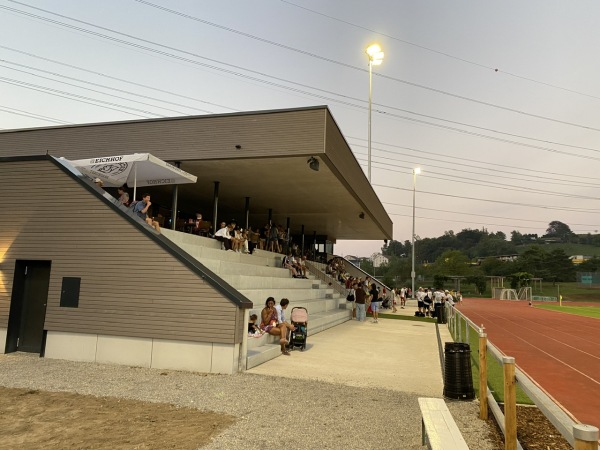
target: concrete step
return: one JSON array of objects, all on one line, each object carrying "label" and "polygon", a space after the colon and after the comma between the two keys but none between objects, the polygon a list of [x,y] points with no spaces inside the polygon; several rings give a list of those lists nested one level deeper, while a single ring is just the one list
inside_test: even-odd
[{"label": "concrete step", "polygon": [[304,288],[289,288],[285,289],[271,288],[265,289],[238,289],[240,293],[252,301],[259,305],[263,305],[268,297],[274,297],[278,301],[283,298],[288,298],[291,303],[295,303],[299,300],[306,299],[316,299],[339,298],[339,294],[335,293],[332,289],[318,288],[320,289]]},{"label": "concrete step", "polygon": [[226,261],[206,259],[201,259],[202,264],[219,276],[234,275],[244,274],[245,275],[251,275],[257,277],[265,277],[290,279],[290,273],[288,269],[266,266],[261,266],[247,263]]},{"label": "concrete step", "polygon": [[[280,350],[279,340],[276,336],[264,335],[259,338],[248,337],[247,364],[247,369],[250,369],[281,355]],[[337,309],[331,311],[309,315],[309,319],[307,327],[307,343],[310,344],[310,337],[320,332],[345,322],[351,319],[351,312],[348,310]]]},{"label": "concrete step", "polygon": [[219,274],[221,278],[228,282],[232,286],[239,290],[246,289],[298,289],[302,288],[311,289],[317,289],[321,288],[321,284],[315,280],[307,279],[301,279],[277,277],[261,277],[253,275],[229,275]]},{"label": "concrete step", "polygon": [[198,245],[217,249],[221,249],[221,243],[214,239],[181,232],[165,228],[161,228],[161,234],[169,239],[173,242],[180,246],[193,245]]}]

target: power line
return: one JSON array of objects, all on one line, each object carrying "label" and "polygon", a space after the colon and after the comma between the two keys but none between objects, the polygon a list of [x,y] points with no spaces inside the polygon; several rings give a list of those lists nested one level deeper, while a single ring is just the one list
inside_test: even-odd
[{"label": "power line", "polygon": [[[143,0],[133,0],[139,3],[191,20],[226,31],[234,33],[260,42],[265,43],[304,55],[341,66],[366,73],[366,69],[342,62],[270,40],[263,38],[229,27],[224,26],[178,11],[174,10]],[[440,94],[483,105],[515,113],[540,119],[582,128],[594,131],[600,131],[600,129],[535,114],[479,100],[430,87],[411,82],[379,73],[372,74],[382,78],[401,83]],[[9,1],[43,11],[48,12],[44,10],[13,0]]]},{"label": "power line", "polygon": [[[231,32],[266,43],[334,64],[366,73],[366,69],[338,61],[282,44],[210,22],[154,4],[140,0],[133,0],[146,5],[174,14]],[[393,81],[471,102],[519,114],[594,131],[600,131],[600,129],[588,126],[560,120],[538,115],[459,95],[378,73],[373,74]],[[187,54],[227,66],[247,71],[251,73],[260,73],[229,64],[164,45],[113,30],[76,19],[14,0],[9,1],[32,9],[87,25],[154,45]],[[162,54],[163,52],[134,44],[77,27],[10,7],[0,6],[1,8],[25,15],[85,32],[101,37],[105,37],[111,40]],[[260,74],[270,78],[279,79],[270,75]],[[213,68],[217,70],[226,71],[221,68]],[[283,88],[290,89],[288,86]],[[261,82],[265,80],[256,80]]]},{"label": "power line", "polygon": [[4,105],[0,105],[0,111],[1,111],[15,115],[32,118],[49,122],[60,124],[71,124],[73,123],[54,118],[22,110],[9,107]]},{"label": "power line", "polygon": [[[272,86],[330,101],[365,110],[364,106],[324,96],[272,82],[201,62],[167,52],[113,37],[44,17],[9,7],[1,6],[0,7],[14,12],[86,33],[140,49],[208,68]],[[91,26],[133,39],[160,47],[190,55],[195,57],[263,76],[296,85],[319,91],[323,90],[241,67],[222,62],[193,53],[140,38],[86,22],[38,8],[13,0],[8,0],[14,3],[22,4],[31,8]],[[455,128],[432,123],[377,110],[375,112],[410,121],[436,126],[461,133],[521,146],[587,159],[600,160],[599,158],[556,150],[551,148],[532,145],[485,135]],[[355,68],[359,70],[365,69]]]},{"label": "power line", "polygon": [[319,12],[306,7],[301,6],[286,0],[280,0],[282,2],[298,8],[356,28],[371,32],[402,43],[424,50],[482,68],[491,70],[496,73],[500,73],[520,79],[549,87],[591,98],[600,99],[600,97],[545,82],[534,79],[509,72],[490,66],[476,62],[428,47],[398,38],[394,36],[371,29],[342,19]]},{"label": "power line", "polygon": [[[513,232],[516,229],[534,229],[539,230],[539,227],[527,226],[519,226],[517,227],[513,225],[495,224],[476,222],[477,225],[489,226],[510,228],[514,227]],[[434,218],[430,217],[414,216],[417,218],[427,220],[431,220],[447,222],[461,223],[466,224],[473,225],[473,222],[456,220],[449,219],[443,218]],[[404,214],[389,213],[389,215],[393,216],[408,217],[412,218],[412,215]],[[587,231],[580,230],[579,233],[584,232],[591,232]]]},{"label": "power line", "polygon": [[188,96],[180,94],[170,91],[136,82],[116,77],[100,72],[94,71],[77,66],[52,59],[43,57],[38,55],[2,45],[0,45],[0,48],[34,58],[60,65],[95,75],[113,80],[148,89],[185,99],[229,110],[238,112],[240,110]]},{"label": "power line", "polygon": [[[570,194],[566,194],[550,191],[528,188],[489,181],[475,179],[471,179],[467,181],[460,179],[456,179],[451,177],[447,177],[442,175],[443,176],[432,176],[431,178],[463,184],[468,184],[474,186],[480,186],[490,188],[543,195],[563,197],[598,201],[600,199],[596,197]],[[398,173],[399,171],[387,168],[390,166],[404,168],[404,167],[392,164],[382,163],[387,165],[383,168],[377,167],[383,170],[389,170]],[[413,174],[409,167],[406,172],[401,172],[399,173]],[[436,172],[432,172],[430,173],[439,174]],[[488,183],[486,184],[480,184],[482,183]]]},{"label": "power line", "polygon": [[[468,200],[487,202],[508,205],[542,209],[588,213],[600,213],[600,210],[596,209],[573,208],[565,207],[552,206],[540,205],[516,202],[512,202],[479,198],[432,192],[422,190],[418,190],[419,194],[423,194]],[[375,186],[398,190],[410,192],[412,193],[412,189],[376,184],[372,184]]]},{"label": "power line", "polygon": [[[460,215],[480,217],[521,221],[547,224],[551,221],[536,220],[530,219],[523,219],[512,217],[506,217],[489,215],[470,213],[465,213],[457,211],[439,209],[433,208],[429,208],[416,206],[416,209],[420,210],[424,210],[438,212],[448,213]],[[412,208],[412,205],[395,203],[391,202],[381,202],[384,204],[403,207]],[[578,226],[593,227],[597,227],[599,224],[586,224],[572,223],[569,225]]]},{"label": "power line", "polygon": [[[524,174],[522,177],[536,178],[540,180],[533,180],[502,175],[501,180],[515,180],[523,182],[551,184],[563,186],[584,187],[590,187],[595,188],[600,187],[597,183],[580,182],[578,183],[571,180],[567,180],[549,181],[547,177]],[[390,153],[396,156],[405,156],[411,158],[417,158],[420,162],[433,160],[442,163],[457,165],[460,167],[470,167],[490,171],[493,176],[496,172],[514,174],[508,171],[498,170],[467,164],[449,161],[443,161],[438,159],[414,155],[410,155],[388,151],[377,148],[372,148],[378,152]],[[478,172],[470,170],[465,170],[461,168],[450,168],[433,164],[426,163],[425,167],[433,167],[466,173],[470,176],[473,174],[477,175],[490,176],[490,174]],[[401,160],[397,158],[388,158],[381,155],[377,158],[400,162],[413,165],[417,163],[414,162]],[[361,145],[356,145],[356,147],[366,148]],[[395,166],[404,168],[403,166]]]},{"label": "power line", "polygon": [[[558,172],[552,172],[522,168],[503,164],[498,162],[490,163],[478,160],[453,156],[453,159],[464,161],[491,165],[513,169],[551,175],[559,175],[571,177],[576,177],[579,179],[588,179],[597,180],[597,177],[591,177],[576,175],[570,175],[564,172],[556,173]],[[390,147],[428,154],[445,157],[447,155],[439,153],[418,149],[386,143],[384,142],[372,141],[373,143],[378,144],[385,145]],[[350,136],[345,137],[362,141],[366,141],[367,139]],[[494,169],[492,170],[504,173],[513,173],[511,172]],[[493,169],[485,169],[489,171]],[[528,175],[532,177],[534,175]]]},{"label": "power line", "polygon": [[[96,102],[128,109],[136,110],[137,109],[95,99],[49,88],[8,78],[0,77],[0,82],[36,91],[63,98],[111,110],[144,118],[150,118],[147,116],[133,113],[108,106],[104,106],[100,104],[93,103],[91,102]],[[153,113],[147,112],[149,114],[160,116]]]},{"label": "power line", "polygon": [[[167,108],[163,106],[155,105],[147,103],[137,100],[131,99],[85,87],[59,80],[47,77],[41,75],[18,69],[0,64],[0,67],[15,71],[36,77],[58,83],[65,84],[65,85],[82,89],[120,99],[137,103],[155,108],[164,109],[168,111],[177,113],[178,114],[186,115],[188,113]],[[128,94],[145,98],[152,98],[131,92],[105,86],[98,84],[76,79],[58,74],[45,71],[38,69],[32,68],[33,70],[37,70],[45,73],[49,73],[55,76],[63,77],[68,79],[75,80],[79,82],[101,87],[105,89],[114,90],[118,92],[123,92]],[[153,100],[162,101],[158,99]],[[6,60],[0,60],[1,62]]]}]

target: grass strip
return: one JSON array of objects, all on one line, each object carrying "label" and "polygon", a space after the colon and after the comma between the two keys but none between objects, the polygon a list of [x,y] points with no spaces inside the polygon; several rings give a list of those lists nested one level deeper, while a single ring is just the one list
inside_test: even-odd
[{"label": "grass strip", "polygon": [[541,305],[539,304],[534,306],[537,308],[572,314],[580,316],[596,318],[600,318],[600,307],[592,306],[562,306],[554,304],[545,304]]},{"label": "grass strip", "polygon": [[[488,388],[496,400],[499,402],[504,402],[504,376],[502,363],[496,359],[488,349],[487,354],[487,368]],[[471,327],[468,334],[471,353],[472,376],[475,393],[479,398],[479,338],[478,331]],[[533,405],[534,403],[523,391],[517,383],[516,390],[516,400],[518,404],[522,404]],[[458,324],[464,335],[465,325],[465,321],[458,315]],[[456,342],[459,336],[453,336],[453,338]],[[453,331],[451,326],[450,331]]]}]

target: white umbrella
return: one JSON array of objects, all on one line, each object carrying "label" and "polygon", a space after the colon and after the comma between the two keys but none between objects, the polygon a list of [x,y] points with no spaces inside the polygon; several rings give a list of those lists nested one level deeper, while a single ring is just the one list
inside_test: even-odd
[{"label": "white umbrella", "polygon": [[148,153],[126,155],[103,157],[70,161],[70,163],[82,173],[94,179],[99,178],[108,187],[119,187],[126,183],[134,188],[133,199],[135,200],[137,186],[153,186],[175,184],[196,183],[197,177],[186,172]]}]

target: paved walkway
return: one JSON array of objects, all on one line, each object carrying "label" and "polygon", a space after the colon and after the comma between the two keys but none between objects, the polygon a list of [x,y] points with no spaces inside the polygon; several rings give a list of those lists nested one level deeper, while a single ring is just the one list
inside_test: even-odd
[{"label": "paved walkway", "polygon": [[[320,380],[344,384],[357,387],[382,387],[393,390],[412,393],[422,396],[442,397],[443,383],[435,324],[417,321],[386,319],[382,319],[375,325],[368,317],[366,322],[350,321],[310,337],[310,326],[306,349],[303,353],[295,349],[289,357],[281,356],[248,371],[250,373],[276,375],[290,378]],[[452,341],[446,326],[439,327],[442,342]],[[414,307],[398,310],[398,315],[414,315]]]}]

